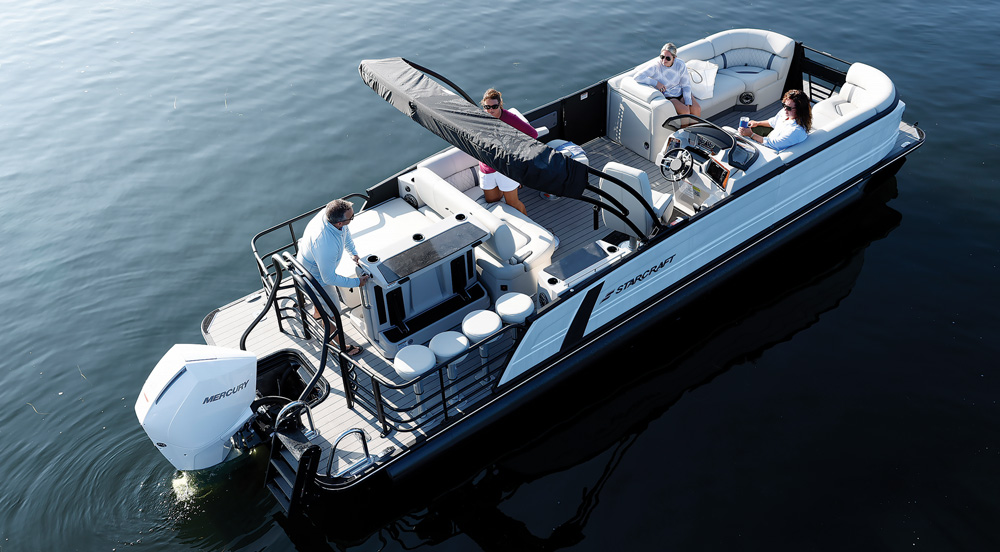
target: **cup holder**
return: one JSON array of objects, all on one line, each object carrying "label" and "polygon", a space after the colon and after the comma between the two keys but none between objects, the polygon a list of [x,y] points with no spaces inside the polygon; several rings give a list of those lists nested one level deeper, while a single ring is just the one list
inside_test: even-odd
[{"label": "cup holder", "polygon": [[456,220],[463,221],[467,218],[465,214],[463,213],[459,213],[455,215]]},{"label": "cup holder", "polygon": [[609,245],[606,249],[607,249],[608,253],[614,254],[615,253],[618,251],[618,247],[613,245]]},{"label": "cup holder", "polygon": [[413,241],[418,242],[423,241],[424,239],[424,235],[420,233],[416,233],[412,235],[412,237]]},{"label": "cup holder", "polygon": [[547,282],[549,285],[553,285],[557,284],[559,280],[557,278],[551,277],[547,280]]},{"label": "cup holder", "polygon": [[376,255],[369,255],[366,260],[370,263],[375,263],[379,261],[379,257]]}]

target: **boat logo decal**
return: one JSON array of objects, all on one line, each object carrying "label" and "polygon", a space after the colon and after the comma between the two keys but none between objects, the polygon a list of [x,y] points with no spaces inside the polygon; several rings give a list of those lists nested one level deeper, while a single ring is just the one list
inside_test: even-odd
[{"label": "boat logo decal", "polygon": [[246,388],[248,386],[249,380],[248,380],[234,387],[222,392],[205,398],[202,404],[206,404],[229,396],[239,392]]},{"label": "boat logo decal", "polygon": [[672,263],[675,255],[672,255],[658,264],[652,266],[640,274],[618,286],[618,287],[608,292],[601,301],[602,303],[610,298],[610,297],[615,296],[625,291],[634,285],[638,284],[644,280],[647,277],[654,274],[665,266]]}]

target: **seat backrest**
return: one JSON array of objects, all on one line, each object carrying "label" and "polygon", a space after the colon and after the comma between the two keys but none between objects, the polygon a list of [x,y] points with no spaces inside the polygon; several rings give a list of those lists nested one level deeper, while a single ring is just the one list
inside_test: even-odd
[{"label": "seat backrest", "polygon": [[860,109],[874,108],[879,113],[891,105],[895,98],[895,90],[891,79],[880,70],[862,63],[854,63],[848,70],[845,83],[838,94],[843,99]]},{"label": "seat backrest", "polygon": [[453,176],[471,168],[475,170],[478,166],[478,161],[474,158],[466,153],[454,147],[451,147],[418,163],[417,167],[424,167],[439,175],[446,180]]},{"label": "seat backrest", "polygon": [[[603,210],[602,215],[605,225],[613,230],[619,231],[633,237],[645,239],[653,229],[654,223],[648,212],[633,195],[629,193],[619,185],[601,178],[599,183],[599,187],[622,204],[628,211],[628,219],[645,235],[637,236],[633,230],[618,217]],[[603,172],[622,181],[638,192],[647,203],[652,205],[652,191],[647,174],[642,170],[615,162],[610,162],[605,165]]]},{"label": "seat backrest", "polygon": [[722,68],[743,65],[748,65],[775,70],[784,75],[782,69],[786,67],[794,53],[794,41],[790,38],[775,32],[754,29],[733,29],[709,36],[706,40],[710,41],[713,45],[714,51],[714,61]]}]

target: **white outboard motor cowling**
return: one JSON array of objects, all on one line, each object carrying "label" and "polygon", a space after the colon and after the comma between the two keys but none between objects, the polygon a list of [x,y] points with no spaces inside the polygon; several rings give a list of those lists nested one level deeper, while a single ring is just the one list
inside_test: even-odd
[{"label": "white outboard motor cowling", "polygon": [[205,345],[176,344],[162,357],[145,382],[135,404],[135,411],[139,421],[149,437],[167,459],[179,470],[198,470],[213,466],[225,460],[232,447],[230,438],[240,430],[252,416],[251,404],[256,394],[256,357],[252,352]]}]

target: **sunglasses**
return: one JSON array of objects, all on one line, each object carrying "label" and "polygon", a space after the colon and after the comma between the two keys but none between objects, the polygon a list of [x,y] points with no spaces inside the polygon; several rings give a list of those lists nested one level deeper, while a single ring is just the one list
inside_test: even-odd
[{"label": "sunglasses", "polygon": [[794,110],[795,109],[795,105],[794,104],[792,105],[783,104],[783,108],[788,111]]},{"label": "sunglasses", "polygon": [[487,110],[491,110],[498,109],[500,106],[499,102],[498,104],[483,104],[483,107]]},{"label": "sunglasses", "polygon": [[674,58],[671,56],[659,55],[661,56],[659,56],[661,60],[670,61]]},{"label": "sunglasses", "polygon": [[337,222],[342,223],[350,223],[354,218],[353,214],[350,218],[339,221]]}]

